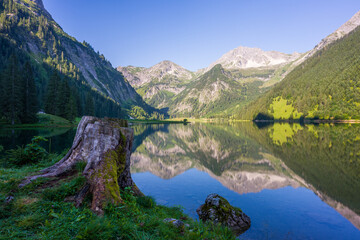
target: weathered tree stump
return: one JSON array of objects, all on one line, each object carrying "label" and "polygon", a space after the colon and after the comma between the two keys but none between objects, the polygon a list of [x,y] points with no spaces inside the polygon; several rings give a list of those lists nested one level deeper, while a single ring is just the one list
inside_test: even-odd
[{"label": "weathered tree stump", "polygon": [[136,195],[143,195],[136,186],[131,177],[130,168],[130,158],[133,139],[133,129],[127,127],[127,121],[116,119],[101,119],[88,116],[84,116],[79,123],[74,141],[71,148],[64,158],[52,166],[41,171],[39,175],[27,177],[18,187],[22,187],[34,180],[41,177],[57,177],[67,174],[73,170],[78,162],[86,162],[86,166],[82,174],[86,177],[86,183],[73,199],[77,206],[81,205],[87,194],[92,194],[92,198],[91,209],[97,214],[102,215],[104,206],[109,202],[116,204],[121,203],[120,189],[130,186]]}]

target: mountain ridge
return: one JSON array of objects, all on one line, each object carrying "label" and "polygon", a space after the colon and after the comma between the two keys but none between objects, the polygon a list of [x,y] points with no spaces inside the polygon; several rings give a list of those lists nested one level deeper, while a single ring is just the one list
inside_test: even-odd
[{"label": "mountain ridge", "polygon": [[[90,44],[86,42],[80,43],[74,38],[65,33],[59,24],[55,22],[44,6],[42,0],[7,0],[8,6],[13,6],[9,9],[5,8],[1,18],[0,29],[0,36],[13,41],[17,47],[28,53],[38,64],[45,64],[56,69],[67,76],[88,86],[95,92],[119,104],[125,109],[131,110],[134,106],[138,106],[148,112],[154,111],[154,109],[146,104],[133,88],[102,54],[96,52]],[[5,11],[11,11],[10,13]]]}]

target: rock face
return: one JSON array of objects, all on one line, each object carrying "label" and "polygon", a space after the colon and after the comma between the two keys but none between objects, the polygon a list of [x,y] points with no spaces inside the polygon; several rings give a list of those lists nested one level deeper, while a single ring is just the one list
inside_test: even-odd
[{"label": "rock face", "polygon": [[243,213],[241,209],[231,206],[227,200],[217,194],[210,194],[206,199],[204,204],[202,205],[196,210],[198,214],[200,219],[205,222],[209,221],[217,224],[221,224],[228,227],[233,230],[235,234],[240,234],[244,232],[249,229],[251,225],[251,221],[249,217],[244,213]]},{"label": "rock face", "polygon": [[81,205],[88,192],[92,194],[92,200],[91,209],[99,215],[103,214],[103,207],[108,202],[115,204],[121,203],[120,189],[127,187],[131,187],[136,194],[141,195],[141,193],[136,186],[131,177],[130,170],[130,158],[133,140],[133,129],[125,127],[126,121],[115,119],[101,119],[93,117],[84,116],[79,124],[72,147],[63,159],[54,165],[41,171],[41,174],[28,177],[21,183],[19,187],[23,187],[32,181],[40,177],[58,177],[66,174],[70,174],[78,162],[86,162],[86,166],[82,173],[86,178],[86,183],[77,195],[73,197],[72,201],[76,203],[77,206]]}]

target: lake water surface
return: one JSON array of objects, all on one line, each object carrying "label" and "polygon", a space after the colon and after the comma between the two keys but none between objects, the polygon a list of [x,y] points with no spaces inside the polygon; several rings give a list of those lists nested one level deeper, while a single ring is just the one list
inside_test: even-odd
[{"label": "lake water surface", "polygon": [[[133,126],[135,133],[131,167],[133,179],[142,192],[155,198],[157,203],[169,206],[183,206],[184,212],[197,219],[196,209],[204,202],[207,195],[211,193],[217,193],[224,197],[233,205],[241,208],[252,220],[252,227],[238,239],[360,239],[360,125],[341,124],[337,125],[322,124],[316,125],[282,124],[278,123],[260,128],[253,123],[213,124],[196,123],[185,125],[176,124],[156,125],[137,124]],[[43,146],[51,152],[60,152],[71,147],[76,130],[63,128],[45,129],[19,130],[0,129],[0,145],[8,149],[29,143],[33,136],[40,135],[50,139]]]},{"label": "lake water surface", "polygon": [[186,213],[197,219],[196,209],[204,202],[208,194],[217,193],[224,197],[233,205],[241,208],[252,220],[252,227],[238,238],[243,239],[360,239],[360,125],[331,125],[327,124],[302,126],[298,124],[276,124],[261,128],[252,123],[222,124],[201,124],[183,125],[134,125],[135,141],[132,159],[132,168],[133,178],[139,188],[147,195],[153,196],[159,204],[170,206],[181,205]]}]

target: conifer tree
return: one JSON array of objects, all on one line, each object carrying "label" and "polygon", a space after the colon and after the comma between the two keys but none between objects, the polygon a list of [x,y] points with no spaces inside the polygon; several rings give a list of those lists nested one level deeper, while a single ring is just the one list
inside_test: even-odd
[{"label": "conifer tree", "polygon": [[44,104],[44,109],[46,113],[52,114],[56,115],[57,111],[57,107],[59,106],[57,103],[57,95],[58,85],[60,81],[60,77],[57,72],[58,71],[54,71],[50,79],[47,89],[47,91]]},{"label": "conifer tree", "polygon": [[94,102],[93,97],[92,97],[90,92],[89,92],[86,97],[85,106],[85,115],[89,116],[93,116],[95,115]]},{"label": "conifer tree", "polygon": [[33,123],[37,121],[36,112],[37,114],[38,107],[37,102],[37,98],[35,82],[32,68],[29,62],[26,62],[22,73],[23,77],[23,84],[22,88],[23,98],[22,97],[23,103],[22,101],[23,110],[21,118],[22,123]]},{"label": "conifer tree", "polygon": [[20,116],[23,110],[22,106],[21,87],[21,79],[18,67],[19,63],[16,57],[13,53],[9,59],[8,65],[4,72],[3,77],[3,89],[2,102],[1,100],[3,112],[5,117],[12,125],[20,122]]},{"label": "conifer tree", "polygon": [[67,105],[66,119],[68,119],[70,121],[74,121],[76,116],[77,116],[77,105],[75,97],[72,95],[71,95]]},{"label": "conifer tree", "polygon": [[70,97],[70,89],[68,85],[66,80],[64,79],[63,81],[58,83],[58,87],[56,92],[55,95],[56,95],[55,99],[55,110],[56,108],[55,115],[65,118],[66,118],[67,112],[67,108]]}]

